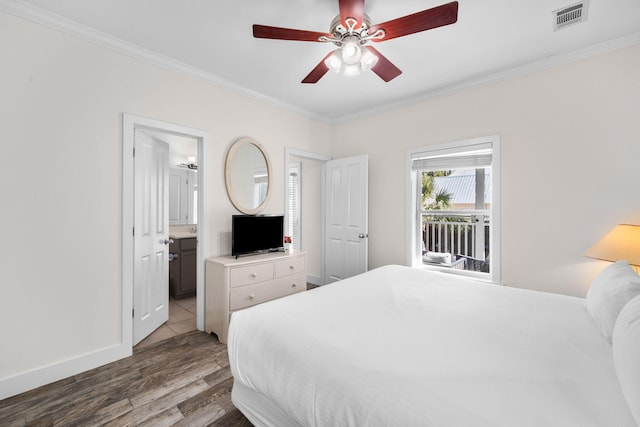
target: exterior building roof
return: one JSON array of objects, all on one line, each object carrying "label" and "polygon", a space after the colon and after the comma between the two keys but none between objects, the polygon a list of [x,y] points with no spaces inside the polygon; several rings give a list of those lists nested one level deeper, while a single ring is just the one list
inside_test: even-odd
[{"label": "exterior building roof", "polygon": [[[436,194],[442,190],[444,190],[452,195],[451,205],[469,204],[474,205],[475,203],[475,174],[471,174],[455,175],[454,174],[444,177],[434,177],[434,194]],[[490,203],[491,199],[490,195],[491,193],[491,174],[487,173],[485,177],[485,204]]]}]

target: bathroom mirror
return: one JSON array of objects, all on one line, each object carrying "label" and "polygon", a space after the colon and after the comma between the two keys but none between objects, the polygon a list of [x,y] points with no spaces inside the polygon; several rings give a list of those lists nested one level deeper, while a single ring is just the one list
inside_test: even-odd
[{"label": "bathroom mirror", "polygon": [[244,214],[258,214],[266,205],[270,196],[271,186],[271,167],[268,155],[264,147],[252,138],[244,137],[234,142],[228,151],[225,164],[225,179],[228,196],[235,207]]}]

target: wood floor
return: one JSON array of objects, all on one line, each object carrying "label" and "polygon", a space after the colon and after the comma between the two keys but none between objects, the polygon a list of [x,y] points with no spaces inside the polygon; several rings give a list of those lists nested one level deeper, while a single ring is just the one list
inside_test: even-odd
[{"label": "wood floor", "polygon": [[218,426],[243,427],[252,425],[231,403],[232,378],[225,344],[220,344],[215,336],[197,330],[148,346],[134,349],[134,354],[130,357],[22,394],[0,401],[0,426],[173,426]]}]

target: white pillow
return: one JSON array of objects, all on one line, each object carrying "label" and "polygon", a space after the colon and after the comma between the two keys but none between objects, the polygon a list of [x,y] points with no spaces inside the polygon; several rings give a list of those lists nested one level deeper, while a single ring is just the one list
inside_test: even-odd
[{"label": "white pillow", "polygon": [[427,252],[423,257],[423,261],[438,263],[451,264],[451,254],[449,253],[435,252]]},{"label": "white pillow", "polygon": [[620,313],[616,322],[613,333],[613,361],[616,372],[623,394],[634,417],[637,424],[640,425],[640,296],[636,296],[633,300],[626,304]]},{"label": "white pillow", "polygon": [[626,261],[622,260],[608,266],[594,279],[586,297],[586,307],[600,329],[604,337],[611,343],[613,330],[618,315],[625,304],[636,296],[640,294],[640,277]]}]

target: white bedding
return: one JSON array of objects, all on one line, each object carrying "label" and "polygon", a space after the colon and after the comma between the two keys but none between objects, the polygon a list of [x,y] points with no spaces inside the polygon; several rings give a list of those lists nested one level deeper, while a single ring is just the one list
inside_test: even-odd
[{"label": "white bedding", "polygon": [[269,302],[232,314],[228,345],[231,368],[238,389],[257,392],[257,396],[273,404],[277,413],[285,414],[291,423],[310,426],[636,426],[622,394],[613,367],[611,346],[602,336],[585,308],[583,299],[479,283],[443,274],[397,266],[387,266],[318,289]]}]

